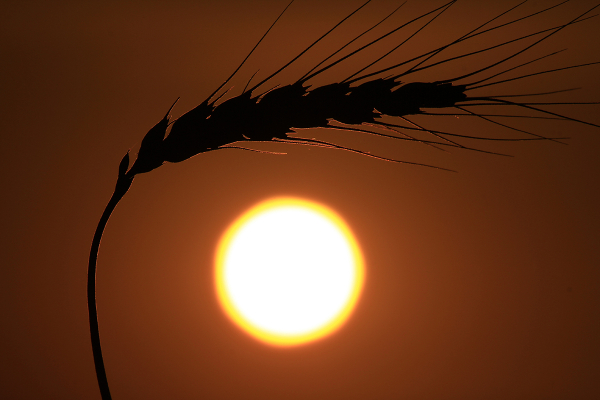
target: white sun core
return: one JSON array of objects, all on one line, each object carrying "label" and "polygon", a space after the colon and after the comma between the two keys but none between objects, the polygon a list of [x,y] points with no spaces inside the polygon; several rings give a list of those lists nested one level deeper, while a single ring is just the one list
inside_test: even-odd
[{"label": "white sun core", "polygon": [[362,286],[363,268],[359,250],[350,232],[341,219],[329,210],[312,202],[288,198],[272,200],[259,205],[248,212],[232,226],[222,242],[217,264],[217,288],[221,303],[231,318],[246,331],[259,339],[273,344],[286,345],[303,343],[328,334],[344,322],[353,307]]}]

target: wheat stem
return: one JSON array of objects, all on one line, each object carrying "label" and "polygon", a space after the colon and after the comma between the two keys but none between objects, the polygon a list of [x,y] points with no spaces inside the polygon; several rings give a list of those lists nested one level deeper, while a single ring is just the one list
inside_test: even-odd
[{"label": "wheat stem", "polygon": [[120,173],[115,190],[104,211],[100,219],[94,235],[91,247],[89,260],[88,271],[87,291],[90,331],[94,361],[98,384],[101,394],[102,400],[111,400],[111,396],[106,375],[102,354],[100,342],[98,322],[96,306],[96,266],[99,247],[102,235],[109,218],[118,203],[128,190],[134,178]]}]

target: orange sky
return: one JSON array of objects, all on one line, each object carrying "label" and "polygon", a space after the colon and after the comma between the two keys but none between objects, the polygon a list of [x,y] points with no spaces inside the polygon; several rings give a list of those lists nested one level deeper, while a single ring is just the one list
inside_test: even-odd
[{"label": "orange sky", "polygon": [[[335,150],[267,144],[255,147],[289,154],[269,155],[233,150],[212,152],[138,176],[109,222],[99,254],[97,295],[101,339],[113,399],[275,398],[538,399],[593,398],[600,396],[600,255],[599,129],[561,122],[505,121],[541,134],[571,137],[568,147],[553,143],[466,143],[515,155],[514,159],[464,151],[441,152],[430,148],[350,133],[314,132],[305,133],[386,156],[459,170],[455,173],[386,162]],[[201,102],[232,72],[288,2],[284,1],[121,1],[87,2],[63,1],[4,1],[0,18],[0,109],[3,197],[1,267],[0,392],[5,399],[99,399],[89,337],[86,302],[87,257],[94,229],[114,186],[118,162],[164,114],[175,99],[182,96],[172,115],[178,116]],[[338,212],[350,226],[363,248],[368,277],[361,301],[349,322],[336,334],[313,344],[292,349],[267,347],[241,332],[221,313],[212,285],[213,254],[221,234],[238,215],[259,201],[275,196],[297,196],[322,203]],[[233,81],[235,96],[259,67],[259,80],[276,70],[362,2],[297,0]],[[460,1],[393,60],[401,60],[416,51],[459,36],[507,7],[507,1]],[[598,60],[600,24],[594,19],[566,29],[520,60],[524,61],[568,46],[569,50],[532,67],[527,72]],[[594,102],[600,92],[599,67],[592,67],[481,91],[489,95],[583,87],[578,91],[551,98]],[[302,75],[331,50],[390,12],[400,2],[375,0],[328,41],[272,82],[284,84]],[[578,0],[493,38],[501,39],[566,22],[593,5],[594,1]],[[435,120],[421,117],[421,124],[467,134],[509,133],[471,118]],[[345,77],[397,43],[401,35],[314,82],[319,85]],[[471,71],[477,64],[464,61],[413,77],[427,82]],[[443,4],[439,1],[412,1],[387,24],[386,28]],[[553,109],[599,124],[598,106],[559,107]],[[547,2],[532,2],[513,14],[518,17],[545,6]],[[477,49],[489,42],[472,43]]]}]

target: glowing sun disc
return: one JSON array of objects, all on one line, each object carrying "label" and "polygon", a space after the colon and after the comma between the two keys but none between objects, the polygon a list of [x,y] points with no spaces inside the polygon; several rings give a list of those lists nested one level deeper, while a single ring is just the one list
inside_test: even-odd
[{"label": "glowing sun disc", "polygon": [[255,338],[270,344],[284,346],[295,345],[311,341],[332,333],[346,321],[357,301],[363,285],[364,277],[363,259],[357,243],[348,227],[340,217],[330,209],[316,203],[295,198],[276,198],[259,203],[241,216],[230,226],[220,240],[216,255],[215,284],[219,301],[226,314],[240,327]]}]

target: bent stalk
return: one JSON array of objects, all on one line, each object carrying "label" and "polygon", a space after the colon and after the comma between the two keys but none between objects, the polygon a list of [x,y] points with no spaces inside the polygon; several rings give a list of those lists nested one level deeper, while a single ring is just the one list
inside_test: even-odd
[{"label": "bent stalk", "polygon": [[100,219],[94,235],[91,247],[89,260],[88,271],[87,291],[89,320],[92,347],[96,373],[102,400],[111,400],[111,396],[107,379],[102,355],[99,332],[96,304],[96,266],[99,247],[102,235],[109,218],[118,203],[128,190],[133,180],[133,176],[127,176],[123,170],[127,168],[128,162],[128,155],[126,155],[121,163],[119,170],[119,175],[114,192],[105,209]]}]

